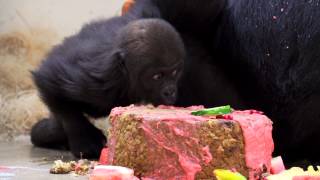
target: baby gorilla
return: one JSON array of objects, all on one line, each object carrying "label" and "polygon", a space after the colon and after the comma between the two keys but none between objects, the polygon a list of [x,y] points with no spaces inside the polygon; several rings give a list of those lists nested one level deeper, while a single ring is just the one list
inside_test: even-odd
[{"label": "baby gorilla", "polygon": [[33,73],[34,80],[43,100],[51,112],[50,118],[41,120],[32,128],[31,139],[33,144],[42,147],[60,148],[61,146],[69,148],[75,156],[92,157],[98,157],[102,148],[106,142],[104,135],[88,121],[87,116],[96,117],[106,116],[114,106],[125,106],[133,103],[172,104],[177,100],[177,84],[183,69],[185,54],[184,45],[179,35],[171,25],[161,19],[128,20],[120,20],[116,17],[108,20],[95,22],[85,26],[77,35],[68,38],[51,52],[38,70]]}]

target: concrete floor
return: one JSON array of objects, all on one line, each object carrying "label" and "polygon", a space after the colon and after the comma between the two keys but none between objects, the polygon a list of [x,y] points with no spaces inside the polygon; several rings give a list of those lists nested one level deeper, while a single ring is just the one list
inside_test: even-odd
[{"label": "concrete floor", "polygon": [[54,180],[75,179],[77,180],[88,179],[88,176],[76,176],[72,174],[59,175],[51,174],[49,172],[54,160],[61,159],[62,156],[64,160],[74,160],[74,158],[69,152],[65,151],[61,151],[39,148],[35,147],[31,144],[29,136],[23,136],[16,138],[16,140],[8,142],[0,141],[0,180],[44,180]]}]

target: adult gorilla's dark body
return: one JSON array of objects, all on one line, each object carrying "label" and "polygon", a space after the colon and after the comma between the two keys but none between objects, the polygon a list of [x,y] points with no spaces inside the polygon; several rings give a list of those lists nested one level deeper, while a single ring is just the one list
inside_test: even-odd
[{"label": "adult gorilla's dark body", "polygon": [[[320,17],[320,0],[307,1],[295,0],[223,0],[209,1],[177,0],[173,1],[161,0],[137,0],[136,6],[130,12],[141,17],[150,16],[157,16],[168,21],[181,33],[186,45],[187,53],[186,70],[181,82],[182,87],[179,93],[178,105],[204,104],[208,106],[224,103],[229,103],[236,107],[255,108],[263,111],[273,119],[274,125],[275,155],[280,154],[288,164],[305,159],[315,163],[319,162],[320,157],[318,153],[320,133],[320,20],[316,17]],[[194,84],[200,84],[201,89],[194,89]]]},{"label": "adult gorilla's dark body", "polygon": [[[180,34],[184,42],[187,54],[185,65],[185,72],[180,82],[177,105],[203,104],[207,106],[219,105],[228,103],[237,108],[255,108],[263,111],[274,120],[274,137],[276,144],[276,153],[283,155],[287,162],[303,159],[318,161],[320,157],[317,153],[319,146],[318,141],[320,137],[320,85],[320,21],[319,0],[306,1],[296,0],[217,0],[213,1],[209,0],[200,1],[192,0],[137,0],[135,4],[126,15],[115,21],[124,22],[151,17],[164,19],[174,26]],[[109,106],[119,105],[114,103]]]},{"label": "adult gorilla's dark body", "polygon": [[317,164],[320,159],[320,155],[318,154],[320,133],[320,44],[320,20],[314,17],[320,17],[319,0],[308,1],[292,0],[287,1],[281,0],[242,0],[238,1],[230,0],[228,9],[224,13],[216,35],[213,61],[221,63],[221,68],[231,75],[234,80],[237,90],[245,101],[247,107],[263,110],[274,121],[275,154],[281,154],[288,164],[303,159],[307,159]]}]

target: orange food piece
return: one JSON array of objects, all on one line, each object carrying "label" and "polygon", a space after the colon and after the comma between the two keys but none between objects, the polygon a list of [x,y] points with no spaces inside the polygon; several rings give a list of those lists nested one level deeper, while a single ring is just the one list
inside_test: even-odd
[{"label": "orange food piece", "polygon": [[122,15],[123,15],[127,12],[128,12],[131,7],[132,7],[135,2],[134,0],[126,0],[122,7]]}]

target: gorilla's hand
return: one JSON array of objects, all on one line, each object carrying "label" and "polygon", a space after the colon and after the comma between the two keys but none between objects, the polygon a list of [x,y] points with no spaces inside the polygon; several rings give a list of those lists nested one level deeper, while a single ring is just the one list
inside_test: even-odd
[{"label": "gorilla's hand", "polygon": [[74,156],[84,158],[98,158],[100,154],[101,150],[106,144],[106,138],[103,133],[91,124],[83,115],[74,113],[69,114],[58,114],[54,116],[62,121],[63,126],[68,138],[69,147]]}]

